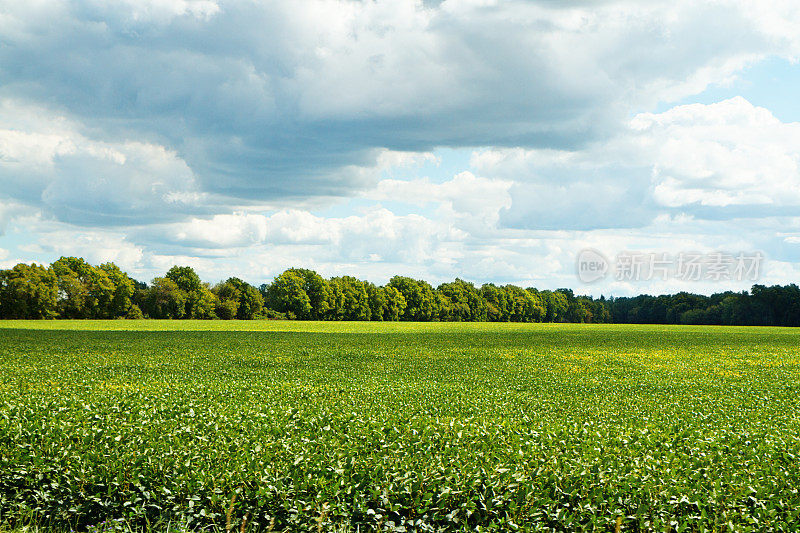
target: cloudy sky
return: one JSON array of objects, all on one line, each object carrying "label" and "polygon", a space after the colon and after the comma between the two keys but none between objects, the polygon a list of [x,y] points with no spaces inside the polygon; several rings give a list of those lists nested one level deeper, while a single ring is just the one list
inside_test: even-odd
[{"label": "cloudy sky", "polygon": [[571,287],[582,293],[614,295],[749,288],[752,280],[628,280],[612,275],[588,285],[576,277],[576,256],[589,247],[613,260],[619,253],[762,253],[761,283],[800,282],[800,5],[794,0],[618,0],[425,0],[0,0],[0,268],[31,261],[48,263],[62,255],[82,256],[94,263],[113,261],[139,279],[148,280],[176,264],[193,265],[205,280],[215,282],[234,274],[259,285],[291,265],[312,268],[327,276],[350,274],[383,284],[393,274],[411,275],[437,283],[457,277],[546,288]]}]

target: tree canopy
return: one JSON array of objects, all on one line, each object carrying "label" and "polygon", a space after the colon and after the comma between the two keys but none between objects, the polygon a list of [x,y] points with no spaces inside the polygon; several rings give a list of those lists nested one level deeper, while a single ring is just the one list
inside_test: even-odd
[{"label": "tree canopy", "polygon": [[0,318],[13,319],[86,318],[233,319],[277,318],[307,320],[564,322],[752,325],[800,326],[800,290],[797,285],[773,286],[754,285],[749,292],[723,292],[708,296],[682,292],[672,295],[607,298],[575,295],[571,289],[544,290],[488,283],[480,286],[458,278],[435,288],[426,281],[394,275],[384,287],[347,275],[327,279],[311,269],[290,268],[258,288],[234,276],[213,286],[203,281],[192,267],[176,265],[148,284],[133,279],[111,262],[95,266],[78,257],[62,257],[49,266],[20,264],[0,272]]}]

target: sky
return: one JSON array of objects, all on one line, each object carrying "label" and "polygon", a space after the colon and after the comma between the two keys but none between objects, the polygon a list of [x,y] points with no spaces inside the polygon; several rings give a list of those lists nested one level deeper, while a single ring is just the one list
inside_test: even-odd
[{"label": "sky", "polygon": [[[382,284],[397,273],[437,284],[454,278],[551,289],[566,287],[594,296],[747,290],[753,283],[782,284],[800,282],[800,5],[794,0],[619,0],[407,0],[0,0],[0,269],[22,262],[49,263],[63,255],[83,257],[95,264],[112,261],[139,280],[148,281],[176,264],[192,266],[209,283],[236,276],[259,286],[289,267],[312,268],[327,277],[347,274]],[[754,276],[680,276],[680,261],[691,254],[707,264],[724,258],[760,257]],[[625,260],[658,257],[674,266],[664,275],[630,274]],[[579,275],[586,249],[606,263],[599,280]]]}]

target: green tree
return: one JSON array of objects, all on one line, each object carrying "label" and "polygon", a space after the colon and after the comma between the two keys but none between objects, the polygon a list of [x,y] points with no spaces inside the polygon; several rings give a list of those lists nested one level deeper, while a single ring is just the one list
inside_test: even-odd
[{"label": "green tree", "polygon": [[203,284],[198,275],[192,267],[176,265],[169,269],[165,277],[173,282],[185,295],[185,304],[184,312],[182,316],[186,318],[198,318],[207,311],[206,306],[210,300],[204,293],[203,288]]},{"label": "green tree", "polygon": [[131,278],[133,285],[134,289],[131,298],[132,305],[136,305],[142,311],[146,308],[146,304],[145,300],[148,292],[148,285],[144,283]]},{"label": "green tree", "polygon": [[109,303],[107,311],[103,314],[114,317],[126,316],[132,304],[132,299],[135,289],[133,280],[115,264],[110,262],[100,265],[100,268],[106,275],[113,286],[113,294]]},{"label": "green tree", "polygon": [[397,289],[391,286],[381,287],[386,301],[386,306],[383,317],[383,320],[388,321],[399,321],[404,314],[407,304],[407,303],[402,293]]},{"label": "green tree", "polygon": [[220,299],[217,304],[215,310],[217,317],[223,320],[230,320],[235,319],[238,309],[238,301],[231,299]]},{"label": "green tree", "polygon": [[441,284],[437,290],[443,294],[448,298],[450,305],[449,315],[451,320],[460,321],[479,321],[486,320],[487,310],[486,302],[481,295],[477,288],[473,284],[457,278],[454,282]]},{"label": "green tree", "polygon": [[58,280],[59,295],[58,295],[60,315],[64,318],[108,318],[113,316],[112,305],[115,295],[116,288],[106,271],[91,265],[81,258],[71,257],[62,257],[51,265]]},{"label": "green tree", "polygon": [[389,282],[389,286],[399,291],[402,295],[406,303],[405,311],[403,312],[402,319],[412,321],[429,321],[438,316],[438,300],[434,290],[427,282],[402,276],[393,276]]},{"label": "green tree", "polygon": [[546,316],[546,310],[539,296],[515,285],[507,285],[503,288],[506,293],[506,300],[508,303],[509,320],[516,322],[541,322],[544,316]]},{"label": "green tree", "polygon": [[176,265],[169,269],[165,277],[171,280],[182,290],[188,294],[196,291],[200,291],[202,287],[202,282],[193,268],[188,266],[178,266]]},{"label": "green tree", "polygon": [[312,318],[312,305],[308,295],[304,289],[305,283],[305,278],[294,269],[290,269],[277,276],[273,282],[269,286],[267,292],[267,303],[269,308],[281,313],[285,313],[289,318],[308,319]]},{"label": "green tree", "polygon": [[509,321],[511,314],[510,310],[513,306],[509,300],[507,291],[502,288],[490,283],[483,285],[480,290],[480,294],[486,303],[486,312],[488,321]]},{"label": "green tree", "polygon": [[11,319],[49,319],[58,317],[58,281],[52,269],[36,264],[29,265],[20,263],[8,270],[0,270],[0,318]]},{"label": "green tree", "polygon": [[335,320],[369,320],[371,315],[368,294],[363,282],[352,276],[342,276],[344,277],[332,278],[329,283],[331,292],[335,294],[336,302],[335,314],[330,317]]},{"label": "green tree", "polygon": [[132,304],[129,308],[125,318],[135,320],[144,319],[145,317],[140,307],[136,304]]},{"label": "green tree", "polygon": [[576,297],[571,289],[561,288],[556,291],[564,296],[567,300],[568,307],[565,316],[566,322],[579,323],[587,323],[592,322],[593,316],[590,303],[586,298],[580,297]]},{"label": "green tree", "polygon": [[217,319],[215,311],[219,301],[217,297],[211,290],[209,284],[203,283],[198,291],[189,295],[189,298],[192,299],[190,308],[192,313],[185,318],[204,319]]},{"label": "green tree", "polygon": [[84,318],[86,314],[88,290],[81,277],[86,277],[88,268],[83,259],[62,257],[50,266],[56,276],[58,285],[58,300],[59,316],[63,318]]},{"label": "green tree", "polygon": [[368,303],[370,311],[370,320],[377,321],[384,321],[388,306],[388,301],[386,295],[385,289],[374,284],[364,281],[364,286],[367,293]]},{"label": "green tree", "polygon": [[255,318],[262,310],[264,306],[264,301],[260,291],[251,285],[236,277],[232,277],[214,287],[213,291],[220,300],[219,306],[226,308],[216,314],[221,318],[235,318],[247,320]]},{"label": "green tree", "polygon": [[307,318],[314,320],[320,320],[326,317],[330,313],[332,296],[329,282],[313,270],[298,268],[291,268],[286,272],[291,272],[298,276],[302,281],[302,288],[308,297],[311,308]]},{"label": "green tree", "polygon": [[152,282],[145,296],[145,306],[147,314],[152,318],[169,319],[176,319],[183,318],[186,313],[187,294],[170,278],[163,278],[157,277]]},{"label": "green tree", "polygon": [[241,290],[241,296],[239,302],[239,308],[237,312],[237,319],[250,320],[255,318],[262,313],[264,306],[263,298],[258,290],[253,286],[243,282]]},{"label": "green tree", "polygon": [[230,279],[222,283],[217,284],[212,290],[219,300],[216,307],[216,313],[219,318],[225,320],[235,319],[239,308],[239,301],[241,297],[241,292],[236,283],[232,283]]}]

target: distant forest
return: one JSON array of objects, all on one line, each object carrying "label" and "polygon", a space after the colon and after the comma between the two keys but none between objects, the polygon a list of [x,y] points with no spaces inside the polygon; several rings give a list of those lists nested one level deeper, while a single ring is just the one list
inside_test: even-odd
[{"label": "distant forest", "polygon": [[427,282],[396,275],[384,287],[349,276],[326,279],[312,270],[297,268],[287,269],[270,283],[256,287],[234,277],[213,286],[203,282],[190,266],[174,266],[162,277],[156,277],[149,285],[133,279],[111,262],[94,266],[80,258],[63,257],[48,266],[21,264],[0,272],[0,319],[110,319],[114,318],[201,319],[286,319],[309,320],[558,322],[599,323],[702,324],[800,326],[800,290],[797,285],[773,286],[754,285],[750,292],[725,292],[707,296],[683,292],[673,295],[608,298],[575,295],[571,289],[540,290],[509,285],[485,284],[479,287],[460,279],[434,287]]}]

